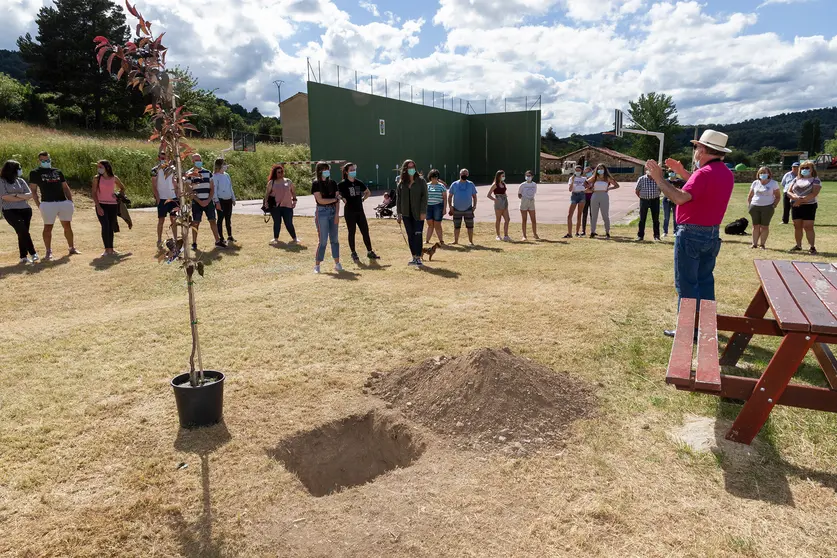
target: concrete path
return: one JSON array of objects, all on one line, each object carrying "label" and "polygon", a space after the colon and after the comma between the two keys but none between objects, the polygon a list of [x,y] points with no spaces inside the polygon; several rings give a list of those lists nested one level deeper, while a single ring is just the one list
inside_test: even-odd
[{"label": "concrete path", "polygon": [[[565,224],[570,203],[570,195],[566,184],[539,184],[536,197],[537,217],[539,223],[552,224]],[[633,219],[640,203],[634,192],[635,183],[620,183],[620,188],[610,192],[610,216],[614,224],[626,223]],[[478,186],[478,201],[475,217],[475,221],[493,223],[495,219],[493,203],[486,197],[491,185]],[[239,200],[234,209],[233,214],[261,215],[262,200]],[[295,216],[314,217],[315,202],[313,195],[298,197],[297,207],[294,212]],[[512,222],[520,222],[519,201],[516,195],[518,185],[509,185],[510,211]],[[368,218],[374,218],[375,214],[374,208],[382,202],[383,193],[373,195],[363,204]],[[145,208],[144,211],[153,211],[155,208]]]}]

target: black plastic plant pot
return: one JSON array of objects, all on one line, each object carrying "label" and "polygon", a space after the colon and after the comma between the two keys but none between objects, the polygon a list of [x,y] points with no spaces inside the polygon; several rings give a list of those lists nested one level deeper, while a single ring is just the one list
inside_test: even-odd
[{"label": "black plastic plant pot", "polygon": [[205,382],[202,386],[192,387],[189,380],[189,372],[176,376],[171,383],[174,391],[180,424],[183,428],[193,428],[212,425],[221,421],[223,414],[223,391],[225,375],[219,371],[204,370]]}]

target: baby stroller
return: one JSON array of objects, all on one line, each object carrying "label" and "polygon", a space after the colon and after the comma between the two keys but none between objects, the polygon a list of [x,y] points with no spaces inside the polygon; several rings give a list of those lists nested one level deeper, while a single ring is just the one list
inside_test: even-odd
[{"label": "baby stroller", "polygon": [[393,188],[388,194],[385,194],[383,203],[375,207],[375,214],[378,219],[394,217],[393,209],[396,205],[396,193]]}]

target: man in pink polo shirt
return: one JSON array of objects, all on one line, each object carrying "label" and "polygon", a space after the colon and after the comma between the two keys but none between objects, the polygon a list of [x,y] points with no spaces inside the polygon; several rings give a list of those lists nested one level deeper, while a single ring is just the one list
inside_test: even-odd
[{"label": "man in pink polo shirt", "polygon": [[[676,206],[676,221],[679,227],[675,237],[674,254],[675,288],[680,298],[693,298],[698,301],[715,299],[714,270],[716,259],[721,247],[720,226],[730,200],[734,185],[734,176],[722,160],[730,151],[727,147],[728,135],[712,130],[706,130],[699,140],[693,141],[695,148],[694,159],[697,171],[689,173],[678,160],[668,159],[665,164],[687,181],[682,189],[677,189],[664,178],[662,168],[654,161],[648,161],[647,167],[651,175],[662,191]],[[674,331],[665,331],[666,335],[673,336]]]}]

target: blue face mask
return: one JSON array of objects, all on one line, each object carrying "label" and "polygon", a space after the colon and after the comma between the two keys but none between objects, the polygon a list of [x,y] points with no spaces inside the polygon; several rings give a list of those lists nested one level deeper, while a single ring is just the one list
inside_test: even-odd
[{"label": "blue face mask", "polygon": [[669,173],[669,179],[675,179],[676,177],[676,173]]},{"label": "blue face mask", "polygon": [[199,169],[203,167],[203,162],[201,161],[197,161],[194,163],[196,168],[200,168]]},{"label": "blue face mask", "polygon": [[589,178],[593,176],[593,172],[591,171],[586,173],[585,172],[585,176],[588,178]]},{"label": "blue face mask", "polygon": [[357,172],[355,171],[350,171],[349,170],[348,175],[350,178],[354,178],[357,176]]},{"label": "blue face mask", "polygon": [[330,171],[328,170],[323,170],[322,173],[322,178],[325,179],[326,179],[330,178]]},{"label": "blue face mask", "polygon": [[804,177],[809,177],[811,174],[811,170],[809,169],[804,169],[800,171],[800,174]]},{"label": "blue face mask", "polygon": [[40,163],[40,167],[43,168],[51,168],[51,160],[47,159],[49,160],[41,161]]},{"label": "blue face mask", "polygon": [[407,170],[409,176],[414,176],[416,173],[416,169],[412,168],[411,168]]},{"label": "blue face mask", "polygon": [[604,175],[605,172],[604,169],[597,169],[597,174],[601,176]]},{"label": "blue face mask", "polygon": [[760,180],[761,180],[765,181],[769,179],[769,174],[760,174],[759,176]]},{"label": "blue face mask", "polygon": [[575,171],[574,173],[576,177],[580,177],[582,173],[580,172],[582,171]]}]

